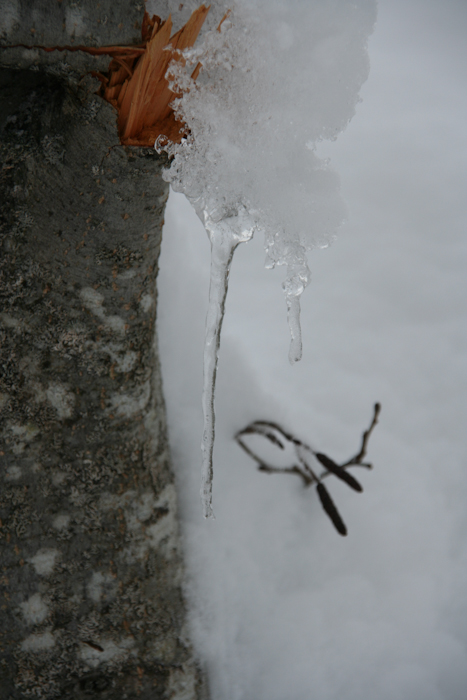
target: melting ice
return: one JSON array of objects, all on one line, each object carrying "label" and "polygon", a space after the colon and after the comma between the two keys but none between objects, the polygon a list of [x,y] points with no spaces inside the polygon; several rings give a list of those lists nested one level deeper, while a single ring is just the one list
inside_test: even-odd
[{"label": "melting ice", "polygon": [[[264,233],[267,267],[285,266],[284,289],[291,340],[288,360],[293,363],[301,358],[300,297],[311,278],[306,255],[312,248],[328,246],[345,215],[337,175],[328,164],[317,157],[314,146],[323,139],[335,139],[353,116],[360,88],[368,74],[367,40],[376,18],[375,0],[310,0],[305,3],[298,0],[244,2],[239,0],[227,3],[232,14],[216,29],[228,6],[222,2],[212,4],[206,30],[195,48],[184,52],[185,63],[173,63],[168,75],[174,93],[182,95],[173,102],[176,114],[191,130],[181,144],[164,145],[160,139],[155,148],[167,150],[172,161],[164,176],[174,189],[185,194],[205,226],[211,245],[211,276],[205,340],[203,407],[204,418],[202,482],[201,493],[205,518],[212,516],[213,449],[215,432],[214,397],[218,356],[230,267],[235,248],[259,230]],[[195,83],[190,76],[199,61],[203,67]]]}]

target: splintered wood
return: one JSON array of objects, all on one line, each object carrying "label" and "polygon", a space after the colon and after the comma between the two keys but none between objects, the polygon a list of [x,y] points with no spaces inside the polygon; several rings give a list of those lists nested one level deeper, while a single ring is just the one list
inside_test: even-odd
[{"label": "splintered wood", "polygon": [[[165,136],[170,142],[179,143],[189,130],[184,123],[176,120],[171,104],[177,96],[170,89],[165,75],[172,60],[184,62],[182,51],[193,46],[211,6],[201,5],[180,30],[171,37],[172,25],[171,15],[165,22],[155,15],[151,18],[146,11],[142,23],[142,44],[130,46],[108,46],[100,47],[78,46],[50,46],[17,44],[6,48],[40,49],[48,52],[57,51],[83,52],[96,56],[107,55],[113,57],[107,73],[91,72],[102,82],[98,93],[118,110],[118,130],[121,143],[125,145],[153,147],[158,136]],[[201,66],[198,62],[191,76],[195,81],[198,76]],[[222,18],[218,31],[230,13],[230,9]]]},{"label": "splintered wood", "polygon": [[[176,96],[170,89],[165,75],[171,60],[183,61],[179,52],[194,45],[210,7],[201,5],[192,15],[186,25],[171,37],[172,25],[171,16],[165,22],[156,16],[150,17],[146,12],[142,24],[142,46],[126,47],[107,47],[106,53],[113,57],[107,74],[94,73],[102,82],[99,94],[118,110],[118,129],[121,143],[125,145],[153,147],[157,137],[163,135],[170,141],[178,143],[187,132],[186,125],[176,120],[170,104]],[[198,65],[192,76],[196,78],[199,71]]]},{"label": "splintered wood", "polygon": [[[125,145],[153,147],[158,136],[164,136],[172,142],[179,143],[189,130],[184,123],[176,120],[171,104],[177,96],[170,89],[165,75],[172,60],[184,62],[182,51],[193,46],[211,6],[201,5],[180,30],[171,37],[172,25],[171,15],[165,22],[155,15],[151,19],[146,11],[142,23],[142,43],[137,45],[93,47],[80,45],[50,46],[19,44],[3,48],[41,49],[47,52],[57,51],[82,52],[95,56],[107,55],[113,57],[107,73],[91,72],[102,82],[98,93],[118,110],[118,129],[121,143]],[[191,76],[196,81],[202,64],[197,64]],[[230,11],[224,17],[217,29],[229,15]]]},{"label": "splintered wood", "polygon": [[[94,73],[102,82],[99,94],[118,110],[118,129],[121,143],[125,145],[153,147],[157,137],[163,135],[170,141],[178,143],[187,132],[187,126],[176,119],[170,104],[176,96],[170,89],[165,75],[171,60],[183,60],[179,52],[194,45],[210,7],[201,5],[192,15],[186,25],[171,37],[172,25],[171,16],[164,22],[157,15],[150,18],[146,11],[142,25],[143,45],[131,47],[106,47],[105,52],[113,57],[107,74]],[[198,65],[192,75],[195,79],[199,71]]]}]

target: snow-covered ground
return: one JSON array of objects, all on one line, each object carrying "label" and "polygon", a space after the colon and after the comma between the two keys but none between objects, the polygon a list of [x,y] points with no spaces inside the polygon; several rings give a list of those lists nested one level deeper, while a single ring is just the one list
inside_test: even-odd
[{"label": "snow-covered ground", "polygon": [[[209,281],[209,242],[201,224],[182,195],[170,195],[159,274],[159,337],[173,457],[177,475],[188,567],[192,630],[197,649],[209,672],[213,700],[464,700],[467,686],[467,551],[465,435],[466,417],[466,127],[467,5],[461,0],[380,0],[377,26],[369,45],[371,71],[353,121],[335,143],[320,145],[319,156],[329,156],[340,177],[350,219],[333,246],[310,255],[313,278],[302,298],[303,359],[292,367],[287,360],[289,337],[281,282],[284,270],[265,271],[262,239],[240,246],[234,258],[219,362],[214,489],[215,521],[204,521],[199,498],[203,345]],[[381,418],[368,447],[374,471],[354,470],[365,490],[358,495],[331,478],[327,482],[350,533],[342,539],[325,516],[314,491],[304,489],[297,477],[262,474],[233,440],[235,432],[256,418],[277,421],[339,462],[356,453],[363,430],[369,425],[374,401],[382,402]]]}]

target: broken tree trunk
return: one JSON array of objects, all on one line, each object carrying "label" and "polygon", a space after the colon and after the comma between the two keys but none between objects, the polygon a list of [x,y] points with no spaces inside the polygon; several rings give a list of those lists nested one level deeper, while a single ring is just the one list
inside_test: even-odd
[{"label": "broken tree trunk", "polygon": [[[100,84],[82,76],[96,66],[94,58],[44,54],[18,49],[0,55],[0,203],[0,465],[0,587],[0,697],[9,699],[40,698],[120,700],[124,698],[191,700],[206,697],[206,690],[186,635],[186,613],[182,592],[183,568],[177,525],[175,489],[169,454],[155,330],[157,266],[168,186],[161,179],[162,160],[153,150],[119,145],[115,110],[94,93]],[[117,27],[135,13],[133,2],[71,4],[64,1],[50,10],[50,3],[30,2],[24,15],[11,3],[9,35],[5,30],[1,43],[23,43],[33,16],[41,44],[62,43],[70,12],[81,29],[80,44],[85,42],[98,12],[109,14],[107,29],[96,23],[102,42],[133,41]]]}]

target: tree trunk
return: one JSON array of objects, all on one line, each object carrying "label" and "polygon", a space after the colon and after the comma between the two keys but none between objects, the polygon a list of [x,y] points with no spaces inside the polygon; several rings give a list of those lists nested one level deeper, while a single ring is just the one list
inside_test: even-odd
[{"label": "tree trunk", "polygon": [[[0,224],[0,363],[1,561],[0,698],[121,699],[125,698],[191,700],[207,694],[184,629],[186,614],[182,593],[183,568],[178,537],[174,480],[170,463],[155,330],[157,264],[168,188],[161,178],[162,159],[153,151],[119,146],[114,110],[94,94],[92,81],[48,58],[49,70],[3,68],[0,72],[1,219]],[[32,58],[17,52],[1,63],[22,68]]]}]

